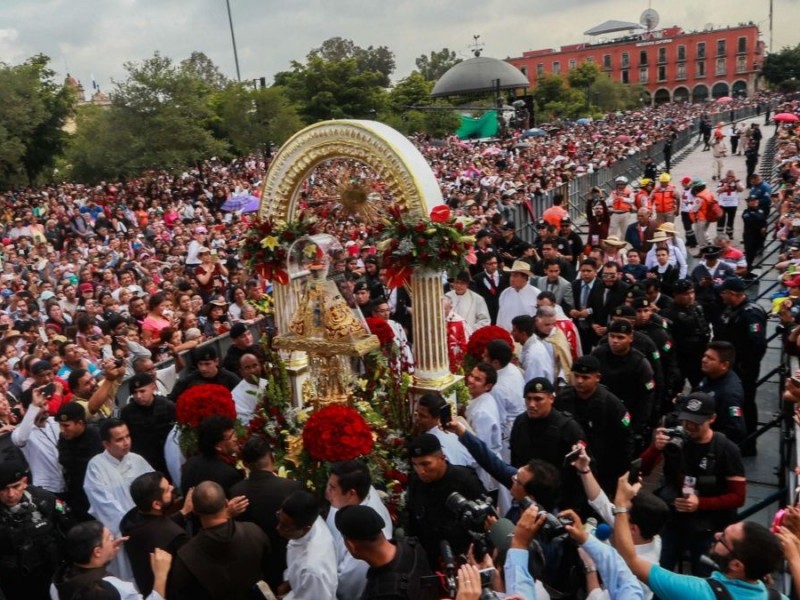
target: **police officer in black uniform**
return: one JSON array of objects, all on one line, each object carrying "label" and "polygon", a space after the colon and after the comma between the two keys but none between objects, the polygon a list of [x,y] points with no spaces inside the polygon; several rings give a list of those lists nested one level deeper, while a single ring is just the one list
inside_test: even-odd
[{"label": "police officer in black uniform", "polygon": [[353,557],[369,564],[366,588],[360,600],[436,600],[442,596],[438,580],[429,566],[429,562],[425,551],[416,539],[412,538],[390,541],[385,538],[382,530],[385,524],[381,516],[371,507],[364,505],[351,505],[339,509],[335,516],[335,525],[342,535],[348,550]]},{"label": "police officer in black uniform", "polygon": [[[626,320],[634,327],[633,342],[633,347],[644,355],[651,367],[653,371],[656,393],[664,389],[664,366],[662,363],[661,353],[655,343],[650,337],[635,329],[636,316],[636,312],[632,307],[633,301],[642,295],[635,292],[629,292],[626,298],[626,304],[617,307],[611,316],[612,321],[622,319]],[[607,336],[602,338],[600,343],[607,344]],[[662,398],[658,397],[659,403]]]},{"label": "police officer in black uniform", "polygon": [[59,424],[61,431],[58,442],[59,462],[62,467],[67,488],[65,497],[74,517],[79,521],[91,520],[88,514],[89,504],[83,485],[88,463],[92,457],[104,451],[98,431],[93,427],[88,426],[86,422],[86,413],[82,406],[74,402],[70,402],[61,406],[56,416],[56,420]]},{"label": "police officer in black uniform", "polygon": [[669,308],[662,311],[662,315],[670,321],[675,353],[680,377],[675,383],[674,389],[677,393],[682,389],[687,378],[692,388],[698,385],[703,376],[700,366],[700,362],[710,336],[710,328],[702,308],[696,301],[694,283],[688,279],[681,279],[675,283],[673,290],[673,305]]},{"label": "police officer in black uniform", "polygon": [[742,213],[743,227],[743,239],[745,255],[748,272],[752,270],[753,264],[758,254],[762,251],[766,239],[768,230],[768,210],[759,206],[759,197],[756,195],[751,195],[746,199],[747,207]]},{"label": "police officer in black uniform", "polygon": [[631,424],[634,437],[634,453],[638,453],[646,445],[653,419],[655,407],[654,400],[656,391],[652,368],[646,358],[638,351],[633,348],[634,329],[631,323],[624,319],[616,319],[609,326],[607,343],[598,346],[592,353],[600,362],[602,381],[625,405],[631,416]]},{"label": "police officer in black uniform", "polygon": [[470,501],[483,497],[487,493],[473,469],[449,464],[443,454],[440,442],[436,436],[427,433],[419,436],[410,442],[408,449],[413,471],[409,481],[408,496],[409,534],[418,538],[427,555],[431,568],[436,568],[439,562],[440,540],[448,540],[455,555],[466,552],[472,541],[469,533],[459,521],[459,517],[446,506],[446,501],[452,492],[457,492]]},{"label": "police officer in black uniform", "polygon": [[534,378],[527,382],[524,389],[526,411],[518,416],[514,421],[510,435],[510,458],[511,465],[518,468],[526,465],[532,459],[544,460],[560,470],[562,484],[561,505],[581,509],[587,504],[582,485],[574,468],[564,462],[564,458],[576,443],[588,440],[580,424],[569,414],[554,408],[555,390],[552,382],[545,378]]},{"label": "police officer in black uniform", "polygon": [[739,448],[719,432],[713,432],[712,425],[716,417],[714,400],[707,394],[695,392],[686,397],[680,405],[677,417],[686,431],[686,435],[677,438],[666,435],[664,429],[657,429],[652,444],[643,455],[643,473],[647,475],[662,457],[664,459],[663,484],[656,492],[672,509],[670,522],[662,531],[661,566],[673,571],[687,550],[690,554],[692,574],[706,577],[710,574],[708,567],[699,560],[708,549],[715,532],[724,530],[726,526],[735,521],[737,509],[744,504],[746,496],[746,482]]},{"label": "police officer in black uniform", "polygon": [[630,423],[630,416],[622,401],[601,384],[601,366],[596,357],[590,355],[578,358],[574,363],[572,368],[574,384],[559,391],[555,403],[556,408],[572,415],[586,433],[588,445],[594,458],[592,465],[596,471],[596,477],[607,494],[614,494],[618,477],[628,470],[633,453],[633,441]]},{"label": "police officer in black uniform", "polygon": [[149,373],[137,373],[129,381],[131,396],[130,402],[120,411],[120,418],[128,426],[132,444],[131,450],[145,458],[154,470],[164,473],[168,473],[164,452],[165,441],[175,422],[175,405],[165,397],[157,394],[155,377]]},{"label": "police officer in black uniform", "polygon": [[673,340],[667,328],[667,324],[661,316],[655,313],[653,305],[646,297],[636,297],[631,306],[636,312],[634,327],[636,331],[644,334],[653,340],[659,352],[664,376],[663,389],[659,390],[658,399],[663,412],[665,399],[672,398],[677,391],[675,387],[679,374],[676,357],[673,347]]},{"label": "police officer in black uniform", "polygon": [[[744,391],[744,401],[743,408],[745,423],[748,435],[754,432],[758,425],[758,412],[756,404],[756,390],[761,361],[766,352],[767,345],[766,330],[767,316],[764,310],[756,303],[748,299],[745,292],[747,284],[741,278],[735,277],[726,280],[720,288],[720,295],[725,306],[718,325],[714,330],[714,340],[729,341],[736,349],[736,357],[733,368],[741,380]],[[741,449],[744,456],[752,456],[756,454],[756,441],[753,440]]]},{"label": "police officer in black uniform", "polygon": [[17,465],[7,462],[0,464],[0,581],[7,600],[35,600],[49,598],[48,590],[55,571],[62,558],[64,536],[70,525],[67,506],[50,492],[28,484],[27,474]]}]

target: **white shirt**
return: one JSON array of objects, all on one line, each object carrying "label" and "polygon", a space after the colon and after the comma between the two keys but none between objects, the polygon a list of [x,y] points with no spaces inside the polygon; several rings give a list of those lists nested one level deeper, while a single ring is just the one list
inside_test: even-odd
[{"label": "white shirt", "polygon": [[[667,242],[667,248],[669,252],[668,264],[679,267],[679,278],[683,279],[686,277],[688,266],[686,260],[686,256],[685,251],[680,249],[678,246]],[[645,259],[645,265],[650,269],[657,265],[656,252],[656,245],[653,245],[648,252]]]},{"label": "white shirt", "polygon": [[499,300],[499,309],[496,324],[510,332],[513,318],[522,315],[526,315],[535,316],[536,312],[537,300],[540,290],[534,286],[530,285],[526,285],[519,291],[512,287],[506,288],[501,294]]},{"label": "white shirt", "polygon": [[458,436],[450,432],[444,430],[437,426],[426,432],[435,436],[438,438],[442,447],[442,451],[448,462],[453,465],[463,466],[475,469],[479,468],[477,463],[473,457],[459,441]]},{"label": "white shirt", "polygon": [[[145,598],[137,590],[133,583],[127,581],[123,581],[113,576],[107,576],[102,579],[111,584],[119,593],[121,600],[165,600],[160,594],[154,590]],[[53,583],[50,587],[50,596],[51,600],[60,600],[57,589]]]},{"label": "white shirt", "polygon": [[465,320],[472,332],[479,328],[491,324],[491,319],[486,302],[483,297],[471,290],[467,289],[465,293],[460,295],[453,291],[449,291],[445,296],[450,298],[454,311]]},{"label": "white shirt", "polygon": [[325,522],[319,517],[306,535],[299,539],[289,541],[287,545],[287,567],[284,578],[291,585],[291,591],[283,600],[335,600],[338,573],[335,548],[333,538]]},{"label": "white shirt", "polygon": [[[525,380],[521,371],[516,365],[510,363],[503,368],[497,371],[497,382],[490,392],[496,401],[501,422],[501,427],[504,441],[508,439],[514,421],[517,416],[526,410],[523,394],[525,384]],[[507,442],[502,445],[506,446]]]},{"label": "white shirt", "polygon": [[[119,461],[106,451],[89,460],[84,483],[84,490],[90,503],[89,514],[93,516],[112,532],[115,537],[120,536],[120,522],[127,512],[135,506],[130,494],[130,485],[139,475],[155,471],[144,458],[130,451]],[[125,552],[119,552],[108,567],[109,572],[125,581],[133,580],[132,568]]]},{"label": "white shirt", "polygon": [[176,489],[181,489],[181,481],[182,467],[186,460],[180,447],[180,432],[177,424],[175,424],[169,433],[165,441],[164,448],[164,452],[165,462],[171,479]]},{"label": "white shirt", "polygon": [[260,377],[258,386],[244,379],[243,378],[232,391],[232,395],[235,405],[237,416],[240,422],[244,425],[248,425],[253,416],[259,398],[267,385],[268,381]]},{"label": "white shirt", "polygon": [[[502,439],[501,422],[496,402],[490,393],[485,393],[472,399],[467,407],[465,415],[468,422],[478,438],[485,443],[490,451],[501,457],[503,443]],[[491,491],[498,488],[497,482],[482,468],[478,468],[476,472],[487,490]]]},{"label": "white shirt", "polygon": [[527,382],[536,377],[543,377],[554,383],[555,379],[555,363],[551,348],[534,333],[523,345],[520,360],[521,365],[524,372],[524,381]]},{"label": "white shirt", "polygon": [[[335,517],[338,509],[331,507],[326,520],[327,525],[333,538],[338,566],[338,583],[336,595],[339,600],[347,600],[360,598],[366,586],[366,574],[369,566],[365,561],[354,558],[346,548],[342,534],[335,525]],[[393,533],[393,528],[390,514],[382,502],[376,489],[371,485],[368,494],[360,504],[374,509],[384,521],[385,525],[382,531],[387,540],[392,539]]]},{"label": "white shirt", "polygon": [[19,447],[27,460],[32,474],[32,484],[56,494],[64,492],[66,488],[62,470],[59,462],[58,443],[60,429],[54,418],[49,417],[42,428],[35,426],[36,419],[42,408],[31,404],[21,422],[11,434],[11,439],[14,444]]}]

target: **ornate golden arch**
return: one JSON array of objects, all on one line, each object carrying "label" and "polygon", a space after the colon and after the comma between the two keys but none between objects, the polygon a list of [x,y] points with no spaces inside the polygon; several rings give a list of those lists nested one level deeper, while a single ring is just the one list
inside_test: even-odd
[{"label": "ornate golden arch", "polygon": [[[382,178],[395,201],[414,213],[427,216],[430,210],[443,202],[438,183],[427,161],[406,137],[387,125],[378,122],[362,120],[337,120],[318,123],[301,130],[286,142],[275,155],[263,182],[259,216],[288,221],[295,218],[301,186],[315,166],[326,160],[343,158],[357,160],[369,166]],[[416,388],[442,390],[455,380],[449,372],[445,324],[442,303],[441,273],[416,270],[412,279],[412,325],[416,333],[414,347],[416,369],[414,377]],[[285,286],[274,284],[276,325],[279,332],[283,332],[296,306],[298,289],[292,284]],[[307,363],[304,354],[294,352],[286,364],[297,374],[301,374]],[[295,397],[299,398],[300,380],[295,378]]]}]

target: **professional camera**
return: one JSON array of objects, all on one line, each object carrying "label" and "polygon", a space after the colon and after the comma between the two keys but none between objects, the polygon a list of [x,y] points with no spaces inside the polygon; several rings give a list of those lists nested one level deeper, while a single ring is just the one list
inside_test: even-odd
[{"label": "professional camera", "polygon": [[520,501],[520,508],[523,512],[533,505],[537,506],[540,514],[545,514],[545,522],[539,533],[539,537],[545,542],[549,542],[563,538],[569,535],[565,526],[574,524],[572,520],[564,517],[559,517],[548,512],[539,504],[530,498],[526,497]]},{"label": "professional camera", "polygon": [[458,517],[459,522],[471,531],[483,532],[485,529],[485,522],[487,517],[492,516],[496,517],[498,516],[490,500],[485,497],[475,500],[469,500],[457,492],[452,492],[447,498],[445,502],[446,507]]},{"label": "professional camera", "polygon": [[662,429],[662,433],[670,438],[665,447],[664,448],[664,452],[668,454],[672,453],[675,454],[680,453],[683,447],[685,442],[688,438],[688,433],[682,425],[670,428]]}]

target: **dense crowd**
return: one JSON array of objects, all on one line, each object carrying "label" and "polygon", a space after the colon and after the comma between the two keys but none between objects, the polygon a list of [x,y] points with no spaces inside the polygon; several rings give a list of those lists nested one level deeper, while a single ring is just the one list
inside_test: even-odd
[{"label": "dense crowd", "polygon": [[[215,383],[232,391],[238,421],[247,425],[264,385],[264,355],[250,330],[270,284],[244,270],[238,247],[254,216],[240,208],[256,199],[268,162],[254,156],[226,164],[213,160],[180,174],[159,174],[97,187],[63,184],[3,193],[0,299],[0,589],[7,598],[250,598],[266,586],[285,599],[486,597],[491,588],[510,597],[713,598],[718,584],[737,598],[767,594],[762,581],[786,558],[800,570],[800,509],[789,508],[775,533],[735,517],[747,494],[743,456],[756,455],[758,368],[766,350],[767,313],[747,295],[757,256],[772,235],[786,244],[778,266],[787,292],[775,303],[788,351],[799,353],[800,217],[793,198],[800,161],[793,127],[776,128],[776,181],[717,173],[709,183],[693,172],[677,182],[650,157],[636,186],[620,177],[607,193],[597,187],[586,200],[587,235],[577,233],[560,197],[537,219],[535,243],[522,242],[505,209],[570,179],[625,159],[638,161],[651,145],[694,126],[712,147],[742,137],[736,125],[711,129],[708,107],[667,105],[552,129],[547,137],[473,144],[416,140],[441,182],[444,198],[458,215],[471,218],[478,262],[443,285],[451,368],[465,370],[469,403],[458,413],[437,393],[418,398],[408,441],[410,483],[399,537],[371,472],[360,460],[331,464],[324,498],[279,475],[269,443],[255,435],[240,445],[234,418],[209,416],[197,427],[197,455],[183,456],[175,437],[176,399],[195,386]],[[413,368],[412,296],[403,288],[390,288],[375,248],[369,219],[347,214],[340,197],[348,185],[366,188],[377,204],[392,202],[373,173],[347,161],[330,161],[316,168],[302,190],[302,202],[346,248],[332,266],[340,285],[348,287],[363,316],[387,320],[407,368]],[[224,356],[204,341],[222,335],[232,340]],[[478,356],[466,355],[472,336],[488,338]],[[743,249],[732,239],[740,207]],[[675,233],[678,215],[687,226],[685,240]],[[800,397],[800,385],[788,383],[787,398]],[[764,151],[758,140],[748,139],[742,146]],[[728,111],[749,101],[738,100],[717,109]],[[674,573],[683,564],[695,577]],[[614,545],[601,543],[614,530]]]}]

